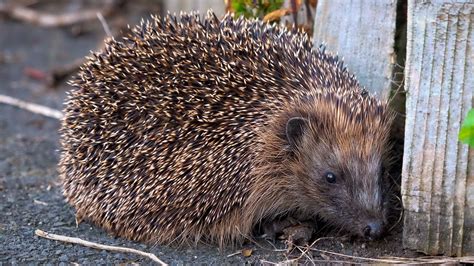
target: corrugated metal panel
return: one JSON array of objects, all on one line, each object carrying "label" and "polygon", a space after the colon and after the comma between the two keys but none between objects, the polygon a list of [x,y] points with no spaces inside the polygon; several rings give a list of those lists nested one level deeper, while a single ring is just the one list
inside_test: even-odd
[{"label": "corrugated metal panel", "polygon": [[407,93],[404,161],[402,179],[402,195],[405,209],[404,232],[404,246],[430,254],[461,255],[474,254],[474,151],[458,141],[458,134],[462,120],[473,105],[474,79],[474,57],[472,47],[474,40],[474,1],[419,1],[409,0],[408,13],[408,29],[407,60],[405,72]]}]

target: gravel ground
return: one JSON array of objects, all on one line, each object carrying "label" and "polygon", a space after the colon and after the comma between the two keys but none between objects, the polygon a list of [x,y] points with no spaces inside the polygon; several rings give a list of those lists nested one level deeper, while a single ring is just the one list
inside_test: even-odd
[{"label": "gravel ground", "polygon": [[[10,106],[0,104],[0,264],[5,263],[22,264],[28,262],[46,263],[75,262],[82,264],[97,263],[152,263],[148,259],[134,255],[102,251],[76,245],[67,244],[40,238],[34,235],[35,228],[52,233],[78,237],[95,242],[134,248],[153,253],[166,262],[177,265],[184,264],[261,263],[265,261],[277,262],[300,256],[298,252],[290,254],[280,251],[275,251],[269,244],[248,245],[253,251],[252,257],[244,257],[239,254],[230,257],[226,255],[235,253],[238,248],[225,250],[220,252],[214,246],[200,246],[196,248],[180,248],[144,245],[111,236],[93,225],[82,223],[76,227],[73,209],[66,204],[62,196],[56,169],[58,158],[58,135],[59,121],[32,113]],[[82,35],[77,36],[77,27],[54,28],[46,29],[23,23],[0,18],[0,93],[57,109],[61,109],[66,92],[69,88],[64,81],[54,88],[50,88],[42,78],[31,74],[32,70],[46,73],[52,68],[69,63],[88,54],[89,50],[95,50],[103,38],[103,30],[97,21],[81,26]],[[366,242],[359,240],[345,240],[338,238],[320,241],[315,247],[354,256],[378,257],[383,256],[415,256],[412,252],[403,250],[401,243],[401,229],[397,228],[385,239],[375,242]],[[148,12],[149,7],[137,5],[123,10],[122,18],[132,25]],[[341,257],[322,255],[318,252],[309,252],[299,260],[304,263],[310,257],[316,260],[332,259],[337,260]],[[276,247],[284,248],[280,242]]]}]

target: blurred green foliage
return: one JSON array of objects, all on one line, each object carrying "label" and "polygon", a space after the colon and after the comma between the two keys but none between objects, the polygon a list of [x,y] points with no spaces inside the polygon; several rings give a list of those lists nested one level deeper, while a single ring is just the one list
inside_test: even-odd
[{"label": "blurred green foliage", "polygon": [[459,134],[459,138],[462,142],[474,147],[474,109],[471,109],[468,113],[468,114],[462,126]]},{"label": "blurred green foliage", "polygon": [[263,18],[267,14],[281,8],[285,0],[231,0],[231,9],[235,12],[236,16],[240,16],[242,15],[247,18]]}]

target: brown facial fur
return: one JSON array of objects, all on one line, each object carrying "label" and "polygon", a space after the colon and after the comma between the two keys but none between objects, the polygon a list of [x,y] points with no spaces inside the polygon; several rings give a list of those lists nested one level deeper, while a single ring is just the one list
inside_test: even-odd
[{"label": "brown facial fur", "polygon": [[[364,237],[363,228],[371,221],[387,222],[383,205],[382,165],[387,149],[386,145],[392,116],[385,106],[372,98],[365,98],[360,95],[352,95],[337,89],[323,92],[315,90],[316,95],[309,100],[298,100],[283,107],[280,115],[276,115],[267,127],[261,128],[258,136],[262,143],[255,150],[257,161],[253,174],[256,178],[248,206],[255,207],[251,216],[261,219],[271,219],[277,215],[288,213],[297,213],[299,217],[310,219],[318,215],[334,226]],[[286,122],[293,117],[303,117],[308,121],[308,125],[297,148],[292,150],[285,135]],[[337,182],[332,184],[325,181],[324,174],[329,171],[337,176]]]},{"label": "brown facial fur", "polygon": [[[185,15],[179,19],[170,15],[163,21],[156,18],[135,28],[132,35],[120,41],[110,40],[102,52],[93,54],[72,83],[75,88],[68,97],[61,132],[61,157],[59,169],[65,197],[75,208],[79,220],[86,219],[117,235],[139,241],[169,244],[204,240],[222,245],[239,241],[250,235],[254,225],[260,221],[287,212],[297,212],[306,217],[318,215],[330,222],[357,234],[367,219],[384,219],[377,195],[377,179],[391,119],[385,105],[367,95],[337,59],[321,50],[314,50],[306,35],[270,26],[258,21],[241,19],[235,21],[228,15],[221,22],[211,13],[202,21],[198,15]],[[286,122],[293,117],[303,117],[309,120],[309,126],[296,150],[290,150],[285,133]],[[338,174],[338,183],[328,185],[320,176],[327,168]]]}]

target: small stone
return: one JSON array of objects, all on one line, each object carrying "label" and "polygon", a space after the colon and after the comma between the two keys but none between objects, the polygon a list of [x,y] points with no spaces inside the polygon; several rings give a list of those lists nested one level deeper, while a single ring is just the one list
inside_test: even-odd
[{"label": "small stone", "polygon": [[61,222],[60,221],[58,222],[53,223],[53,227],[58,227],[63,226],[67,223]]},{"label": "small stone", "polygon": [[331,257],[323,253],[318,254],[325,260],[329,260],[327,261],[331,260]]},{"label": "small stone", "polygon": [[59,257],[59,261],[63,262],[67,262],[69,259],[69,257],[65,254],[64,254]]}]

